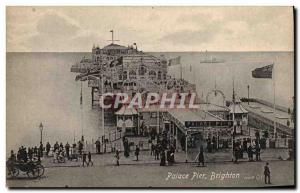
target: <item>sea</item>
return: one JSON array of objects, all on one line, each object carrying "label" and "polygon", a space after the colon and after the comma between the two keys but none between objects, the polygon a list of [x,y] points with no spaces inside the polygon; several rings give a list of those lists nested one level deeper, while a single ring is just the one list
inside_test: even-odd
[{"label": "sea", "polygon": [[[40,139],[40,131],[39,126],[42,121],[43,127],[43,143],[48,141],[52,144],[56,142],[71,143],[80,139],[83,131],[85,138],[90,142],[94,141],[102,134],[101,121],[101,112],[96,109],[92,109],[91,102],[91,89],[87,86],[87,82],[82,83],[75,81],[75,73],[70,72],[70,68],[75,62],[80,61],[83,56],[90,57],[91,53],[52,53],[33,53],[7,53],[6,58],[6,126],[7,152],[12,149],[15,150],[22,145],[26,147],[31,146],[38,146]],[[150,53],[151,54],[158,57],[162,56],[168,59],[180,56],[182,65],[170,66],[168,70],[169,74],[175,77],[179,78],[182,73],[182,78],[192,83],[196,84],[197,94],[205,100],[208,94],[211,90],[216,89],[223,92],[227,100],[232,100],[233,84],[237,97],[247,97],[247,86],[249,85],[249,93],[251,98],[256,98],[268,101],[273,102],[274,90],[273,83],[275,83],[275,98],[276,104],[287,108],[291,108],[293,104],[294,88],[295,81],[294,72],[294,52],[159,52]],[[252,78],[251,71],[256,68],[268,65],[274,63],[274,79],[258,79]],[[216,58],[218,60],[225,60],[225,63],[199,63],[208,56]],[[83,104],[81,109],[80,102],[81,87],[83,95]]]}]

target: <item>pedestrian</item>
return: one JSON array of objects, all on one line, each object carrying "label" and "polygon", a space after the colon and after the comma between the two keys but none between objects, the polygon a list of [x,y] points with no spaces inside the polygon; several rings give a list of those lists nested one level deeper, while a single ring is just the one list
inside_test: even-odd
[{"label": "pedestrian", "polygon": [[67,159],[69,159],[70,155],[69,150],[70,152],[70,144],[69,146],[68,141],[65,146],[65,148]]},{"label": "pedestrian", "polygon": [[50,153],[51,146],[49,142],[47,142],[46,147],[46,155],[49,156],[49,151]]},{"label": "pedestrian", "polygon": [[88,155],[88,161],[87,165],[88,167],[90,163],[92,167],[93,165],[93,163],[91,157],[91,152],[89,152]]},{"label": "pedestrian", "polygon": [[136,157],[136,161],[139,161],[138,157],[139,155],[140,149],[138,145],[136,145],[135,155]]},{"label": "pedestrian", "polygon": [[22,152],[23,156],[21,157],[23,157],[23,161],[26,163],[28,161],[27,152],[25,147],[24,146],[22,150],[23,154]]},{"label": "pedestrian", "polygon": [[34,154],[34,156],[37,156],[38,154],[38,149],[36,145],[34,148],[34,152],[33,150]]},{"label": "pedestrian", "polygon": [[82,156],[82,166],[84,167],[85,162],[88,167],[88,164],[86,160],[87,156],[87,155],[85,151],[81,152],[83,153]]},{"label": "pedestrian", "polygon": [[170,142],[170,143],[173,147],[175,151],[176,149],[176,139],[174,137]]},{"label": "pedestrian", "polygon": [[21,149],[20,147],[17,153],[17,157],[16,155],[17,158],[17,161],[20,161],[21,159]]},{"label": "pedestrian", "polygon": [[[152,143],[151,137],[148,141],[148,149],[150,147],[151,149]],[[152,155],[152,154],[151,153],[151,155]]]},{"label": "pedestrian", "polygon": [[156,144],[155,149],[155,160],[159,160],[160,150],[161,152],[160,144]]},{"label": "pedestrian", "polygon": [[32,148],[28,147],[28,157],[30,161],[32,161],[33,155],[33,153]]},{"label": "pedestrian", "polygon": [[171,152],[168,148],[167,153],[167,159],[168,165],[172,165],[171,160]]},{"label": "pedestrian", "polygon": [[260,151],[261,149],[259,144],[257,144],[256,147],[256,152],[255,150],[256,154],[256,161],[261,161],[260,155]]},{"label": "pedestrian", "polygon": [[243,152],[247,152],[247,142],[246,138],[243,138],[243,143],[242,141],[243,147]]},{"label": "pedestrian", "polygon": [[160,155],[161,159],[160,162],[160,166],[165,166],[166,162],[165,164],[166,160],[165,152],[163,149],[161,152],[161,157]]},{"label": "pedestrian", "polygon": [[241,144],[239,144],[239,158],[242,159],[243,159],[243,149]]},{"label": "pedestrian", "polygon": [[39,151],[39,157],[43,157],[43,151],[44,149],[43,144],[44,143],[40,142]]},{"label": "pedestrian", "polygon": [[10,160],[14,162],[16,161],[16,156],[13,150],[11,150]]},{"label": "pedestrian", "polygon": [[236,145],[234,151],[235,160],[234,163],[238,163],[238,161],[240,154],[239,146]]},{"label": "pedestrian", "polygon": [[83,152],[82,153],[83,149],[83,144],[80,140],[78,143],[78,147],[79,153],[81,156]]},{"label": "pedestrian", "polygon": [[151,156],[155,154],[155,146],[152,142],[151,145]]},{"label": "pedestrian", "polygon": [[60,143],[59,147],[62,151],[64,148],[64,147],[62,143]]},{"label": "pedestrian", "polygon": [[58,149],[54,149],[56,150],[53,150],[53,163],[56,163],[54,162],[58,161]]},{"label": "pedestrian", "polygon": [[198,155],[198,165],[199,167],[201,162],[203,167],[204,165],[204,150],[202,144],[200,147],[200,151]]},{"label": "pedestrian", "polygon": [[217,149],[217,140],[215,136],[213,136],[212,141],[212,147],[214,153]]},{"label": "pedestrian", "polygon": [[267,161],[266,164],[264,167],[264,172],[265,180],[265,184],[271,184],[270,179],[270,173],[269,164]]},{"label": "pedestrian", "polygon": [[119,154],[119,150],[116,150],[115,156],[116,162],[116,166],[119,166],[119,160],[120,158]]},{"label": "pedestrian", "polygon": [[57,140],[56,143],[54,145],[53,152],[54,152],[59,149],[59,145]]},{"label": "pedestrian", "polygon": [[249,161],[253,161],[253,150],[251,144],[248,146],[247,153],[248,153],[248,157]]},{"label": "pedestrian", "polygon": [[99,137],[95,143],[96,145],[96,153],[99,154],[100,154],[100,146],[101,148]]},{"label": "pedestrian", "polygon": [[129,142],[127,138],[124,138],[124,144],[123,142],[124,150],[124,155],[126,158],[129,157],[130,147]]},{"label": "pedestrian", "polygon": [[171,151],[170,158],[172,164],[175,163],[175,150],[174,146],[171,145],[170,148],[170,153]]},{"label": "pedestrian", "polygon": [[208,138],[207,143],[207,147],[208,153],[212,153],[212,143],[210,138]]}]

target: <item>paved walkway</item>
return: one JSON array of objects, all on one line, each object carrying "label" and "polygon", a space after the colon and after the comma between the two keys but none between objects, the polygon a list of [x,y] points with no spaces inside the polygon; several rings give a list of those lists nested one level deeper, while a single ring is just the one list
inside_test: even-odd
[{"label": "paved walkway", "polygon": [[[155,160],[154,156],[150,154],[150,151],[146,150],[140,152],[139,161],[136,161],[136,157],[134,155],[134,151],[130,151],[130,155],[128,158],[124,157],[123,152],[120,153],[120,165],[131,165],[150,164],[159,165],[160,160]],[[288,160],[288,149],[267,149],[261,151],[261,161],[271,161]],[[225,150],[221,150],[217,152],[213,153],[205,153],[205,162],[210,163],[217,163],[232,162],[232,157],[231,150],[227,149]],[[105,154],[93,154],[92,159],[95,167],[96,166],[115,165],[114,153],[107,153]],[[64,163],[53,163],[53,157],[44,158],[42,162],[45,167],[80,167],[82,164],[81,158],[77,161],[68,161],[68,160]],[[184,151],[180,151],[175,153],[175,160],[176,164],[186,164],[186,155]],[[187,160],[189,164],[195,163],[195,159],[197,155],[197,152],[188,152]],[[248,158],[246,153],[244,153],[244,158],[239,160],[243,162],[248,162]]]},{"label": "paved walkway", "polygon": [[[265,162],[243,162],[238,164],[234,164],[230,162],[217,164],[213,163],[207,163],[205,167],[196,167],[195,165],[179,164],[172,166],[168,166],[162,167],[158,165],[122,165],[118,167],[114,166],[75,167],[69,167],[59,168],[57,167],[47,168],[43,177],[38,179],[29,179],[23,175],[16,179],[7,179],[6,184],[10,187],[59,187],[63,188],[68,187],[109,187],[113,188],[128,187],[171,187],[175,188],[196,187],[210,187],[214,188],[219,187],[262,187],[291,186],[295,184],[294,171],[294,162],[290,161],[270,161],[271,179],[272,184],[265,184],[263,173]],[[234,174],[235,178],[222,178],[227,173]],[[95,159],[99,158],[105,156],[97,156]],[[183,175],[188,177],[183,179]]]}]

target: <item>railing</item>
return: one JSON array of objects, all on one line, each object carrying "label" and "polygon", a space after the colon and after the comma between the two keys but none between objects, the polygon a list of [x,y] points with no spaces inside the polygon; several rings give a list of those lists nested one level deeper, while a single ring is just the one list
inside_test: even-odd
[{"label": "railing", "polygon": [[114,131],[109,133],[108,136],[108,140],[109,142],[113,142],[117,140],[122,138],[122,132],[117,130]]}]

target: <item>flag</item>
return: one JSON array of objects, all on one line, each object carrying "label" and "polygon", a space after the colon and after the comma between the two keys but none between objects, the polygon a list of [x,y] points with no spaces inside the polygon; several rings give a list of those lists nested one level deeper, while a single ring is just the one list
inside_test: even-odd
[{"label": "flag", "polygon": [[81,100],[83,100],[82,97],[82,83],[81,81],[81,86],[80,99],[80,104],[81,106],[83,101]]},{"label": "flag", "polygon": [[167,66],[179,65],[180,63],[181,58],[179,55],[178,57],[170,59],[169,61],[169,65]]},{"label": "flag", "polygon": [[82,93],[81,91],[80,100],[80,105],[82,105]]},{"label": "flag", "polygon": [[113,30],[110,30],[110,32],[113,32]]},{"label": "flag", "polygon": [[256,68],[256,69],[252,71],[252,76],[253,78],[257,78],[272,79],[273,65],[275,64],[270,64],[272,65],[268,65],[260,68]]}]

